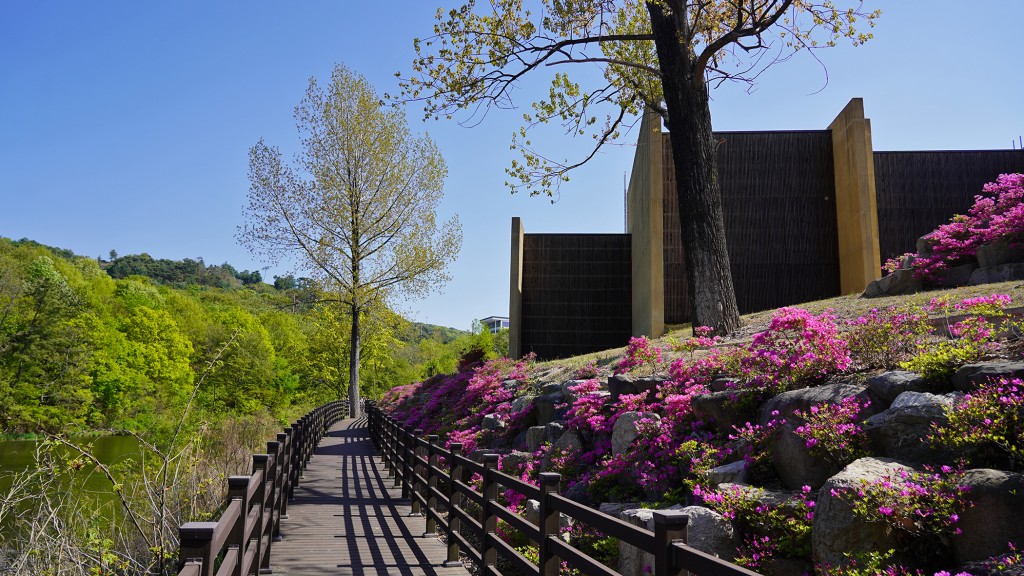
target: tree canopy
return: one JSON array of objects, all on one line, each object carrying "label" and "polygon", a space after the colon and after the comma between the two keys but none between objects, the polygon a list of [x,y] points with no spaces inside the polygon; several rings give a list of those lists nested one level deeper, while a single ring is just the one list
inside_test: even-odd
[{"label": "tree canopy", "polygon": [[[524,187],[534,193],[554,194],[573,169],[590,160],[604,144],[618,140],[644,107],[656,111],[670,129],[690,290],[694,321],[727,333],[739,325],[726,248],[707,88],[726,81],[754,82],[765,69],[799,51],[813,51],[846,38],[856,45],[868,40],[879,11],[868,11],[861,0],[542,0],[526,4],[521,0],[466,1],[447,11],[439,8],[433,36],[416,40],[412,74],[401,75],[402,99],[423,102],[426,116],[476,122],[492,108],[517,108],[516,91],[524,77],[550,69],[550,89],[535,96],[511,145],[523,155],[507,168],[513,192]],[[568,134],[593,137],[594,146],[580,159],[545,153],[535,146],[530,134],[541,124],[559,123]],[[568,72],[572,64],[596,68],[601,78],[581,81]]]},{"label": "tree canopy", "polygon": [[334,68],[329,85],[322,87],[312,78],[303,101],[295,108],[295,117],[301,136],[302,149],[293,164],[283,163],[280,151],[260,141],[250,149],[248,205],[245,210],[246,223],[237,236],[244,246],[276,263],[289,257],[346,307],[351,321],[349,391],[353,417],[359,413],[360,316],[399,296],[417,296],[448,279],[445,270],[461,247],[461,231],[457,217],[439,224],[435,213],[442,196],[446,167],[439,150],[429,136],[413,136],[401,110],[385,107],[366,79],[340,65]]}]

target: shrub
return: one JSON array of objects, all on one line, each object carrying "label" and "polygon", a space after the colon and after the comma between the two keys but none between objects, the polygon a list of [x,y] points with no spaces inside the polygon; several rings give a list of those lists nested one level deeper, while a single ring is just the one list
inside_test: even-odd
[{"label": "shrub", "polygon": [[803,424],[796,428],[795,433],[803,439],[810,453],[821,457],[837,466],[843,466],[867,454],[867,440],[862,428],[858,422],[861,411],[871,404],[869,400],[862,401],[855,397],[844,398],[840,404],[825,403],[813,406],[807,411],[797,411],[794,415],[803,420]]},{"label": "shrub", "polygon": [[915,276],[937,282],[942,271],[948,267],[975,255],[978,247],[996,240],[1020,242],[1024,233],[1024,174],[1002,174],[993,182],[983,186],[983,194],[975,196],[975,203],[966,215],[957,215],[928,235],[933,243],[932,255],[919,257],[914,263]]},{"label": "shrub", "polygon": [[599,370],[595,362],[592,361],[578,368],[574,372],[574,378],[580,380],[584,380],[597,378],[599,374]]},{"label": "shrub", "polygon": [[832,497],[848,497],[854,513],[867,521],[884,524],[897,545],[896,549],[909,551],[916,557],[938,565],[949,560],[948,537],[961,532],[958,526],[959,515],[969,504],[965,496],[968,487],[958,484],[961,474],[944,465],[940,473],[900,470],[897,474],[872,481],[862,480],[860,487],[847,489],[840,492],[833,489]]},{"label": "shrub", "polygon": [[704,504],[731,520],[740,531],[746,548],[736,559],[736,563],[753,569],[762,568],[773,558],[805,558],[811,555],[811,527],[813,522],[815,505],[814,494],[809,486],[804,486],[799,494],[787,501],[779,504],[766,503],[761,489],[747,489],[735,485],[719,490],[709,490],[696,486],[693,494],[702,500]]},{"label": "shrub", "polygon": [[966,299],[954,305],[943,299],[933,299],[929,305],[929,310],[941,312],[949,317],[950,313],[969,315],[967,317],[949,327],[950,338],[922,351],[910,360],[900,363],[900,366],[934,380],[949,377],[958,367],[981,359],[998,348],[996,328],[988,317],[1005,317],[1005,307],[1011,303],[1010,296],[1001,294],[995,294],[988,296]]},{"label": "shrub", "polygon": [[655,372],[662,361],[662,352],[661,348],[652,345],[645,336],[631,338],[628,344],[625,354],[621,359],[615,370],[616,375],[630,372],[643,370],[651,373]]},{"label": "shrub", "polygon": [[829,375],[846,369],[851,364],[847,343],[840,338],[834,316],[828,312],[817,316],[799,308],[781,308],[775,313],[768,329],[755,335],[749,348],[749,356],[744,359],[743,365],[744,373],[756,386],[781,391],[819,382]]},{"label": "shrub", "polygon": [[890,369],[911,358],[919,351],[932,331],[927,312],[921,305],[909,304],[901,307],[889,307],[881,310],[873,309],[866,315],[848,322],[850,329],[844,336],[848,344],[851,357],[856,364],[866,368],[879,368]]},{"label": "shrub", "polygon": [[1011,470],[1024,470],[1024,383],[1019,379],[1003,379],[981,383],[978,390],[966,395],[962,401],[946,410],[947,423],[933,425],[930,441],[956,450],[973,466],[990,466]]}]

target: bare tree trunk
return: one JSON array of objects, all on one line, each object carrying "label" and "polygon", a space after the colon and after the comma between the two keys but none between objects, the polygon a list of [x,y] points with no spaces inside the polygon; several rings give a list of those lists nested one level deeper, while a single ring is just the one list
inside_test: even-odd
[{"label": "bare tree trunk", "polygon": [[349,389],[350,417],[357,418],[361,415],[360,406],[359,373],[361,345],[360,309],[354,302],[351,306],[352,321],[351,322],[351,344],[349,374]]},{"label": "bare tree trunk", "polygon": [[720,186],[717,177],[716,144],[713,140],[708,90],[701,71],[695,71],[695,56],[688,42],[682,40],[681,28],[687,26],[686,8],[678,0],[667,3],[647,3],[660,65],[675,169],[682,238],[685,252],[693,326],[711,326],[717,334],[729,334],[741,325],[731,273],[725,234]]}]

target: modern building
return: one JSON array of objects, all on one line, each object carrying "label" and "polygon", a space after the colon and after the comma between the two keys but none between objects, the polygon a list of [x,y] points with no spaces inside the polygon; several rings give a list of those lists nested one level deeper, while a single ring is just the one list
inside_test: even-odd
[{"label": "modern building", "polygon": [[[870,120],[865,117],[862,99],[852,99],[826,130],[717,132],[719,177],[731,269],[741,314],[858,292],[879,276],[882,261],[915,249],[916,239],[970,207],[983,185],[1003,173],[1024,172],[1024,150],[876,152],[872,147]],[[510,357],[534,351],[542,358],[564,357],[625,345],[630,336],[660,336],[667,325],[690,322],[689,290],[680,227],[671,144],[658,116],[647,112],[642,120],[627,193],[625,234],[526,234],[521,219],[512,218],[510,293]]]},{"label": "modern building", "polygon": [[490,316],[479,321],[493,334],[497,333],[502,329],[508,329],[510,326],[510,321],[508,317],[504,317]]}]

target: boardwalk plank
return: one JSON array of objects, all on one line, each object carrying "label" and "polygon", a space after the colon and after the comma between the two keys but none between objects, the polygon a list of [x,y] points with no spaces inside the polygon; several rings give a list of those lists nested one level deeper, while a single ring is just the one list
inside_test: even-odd
[{"label": "boardwalk plank", "polygon": [[289,517],[282,520],[281,529],[283,540],[274,544],[271,550],[272,573],[287,576],[317,576],[321,575],[350,576],[469,576],[463,567],[443,567],[447,548],[434,536],[423,536],[426,521],[421,517],[410,517],[410,502],[401,499],[401,491],[386,474],[369,437],[364,418],[356,420],[347,419],[334,425],[316,450],[288,508]]}]

